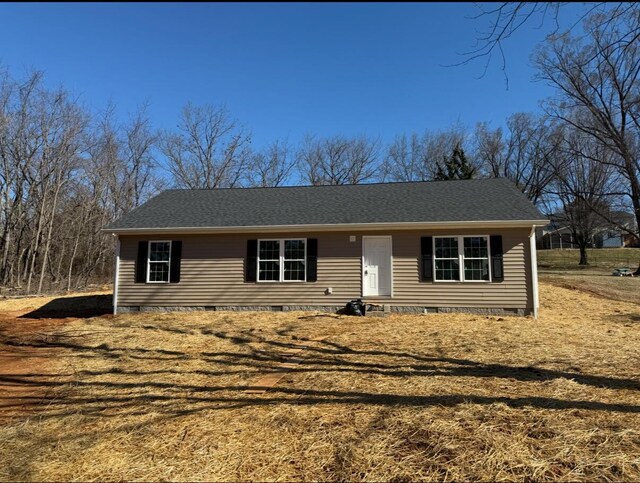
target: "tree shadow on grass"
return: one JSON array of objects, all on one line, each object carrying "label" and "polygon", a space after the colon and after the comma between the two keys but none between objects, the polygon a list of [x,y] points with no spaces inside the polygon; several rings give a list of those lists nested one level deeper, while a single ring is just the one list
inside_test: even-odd
[{"label": "tree shadow on grass", "polygon": [[[186,352],[147,347],[119,347],[106,344],[92,345],[78,341],[45,339],[27,342],[5,341],[10,345],[28,345],[35,349],[57,348],[63,351],[62,357],[80,354],[100,359],[137,359],[167,365],[145,370],[136,367],[77,372],[72,374],[0,374],[0,385],[48,388],[51,395],[41,413],[42,417],[58,417],[78,412],[106,417],[130,415],[152,411],[172,417],[205,411],[272,404],[316,405],[333,404],[384,406],[454,406],[467,403],[485,405],[501,403],[514,408],[529,407],[560,410],[574,409],[628,413],[640,413],[640,406],[632,403],[614,403],[588,399],[571,400],[540,394],[540,386],[531,386],[536,395],[482,395],[453,390],[450,394],[402,394],[316,388],[308,389],[282,386],[266,387],[263,394],[250,394],[247,389],[262,389],[251,382],[258,375],[286,372],[293,376],[300,374],[348,374],[356,380],[369,377],[385,377],[408,381],[414,378],[434,377],[475,378],[480,381],[486,378],[513,380],[535,384],[556,379],[567,379],[586,386],[611,390],[640,391],[640,381],[636,380],[537,367],[487,363],[467,359],[433,356],[427,354],[389,349],[360,349],[329,341],[318,341],[317,345],[305,346],[305,354],[297,364],[284,368],[282,349],[293,345],[278,340],[260,337],[261,349],[248,351]],[[209,335],[229,340],[230,349],[237,347],[237,334],[217,331]],[[206,363],[206,369],[174,365],[179,360]],[[6,408],[18,403],[0,395],[0,408]],[[200,383],[194,383],[194,375],[207,377]],[[237,384],[229,383],[229,376],[241,378]],[[108,374],[119,379],[103,380]],[[33,406],[43,399],[33,398]]]},{"label": "tree shadow on grass", "polygon": [[[19,403],[0,396],[0,408],[25,405],[25,400],[32,399],[33,406],[47,403],[39,417],[44,419],[82,413],[88,415],[94,414],[103,417],[119,417],[153,412],[173,416],[180,416],[212,410],[280,404],[307,405],[363,405],[383,407],[452,407],[464,404],[488,405],[503,404],[512,408],[523,408],[528,407],[553,410],[585,410],[640,414],[640,405],[621,403],[612,403],[589,400],[569,400],[555,397],[537,396],[511,396],[467,394],[454,393],[442,395],[409,395],[338,390],[304,389],[285,387],[274,387],[259,395],[247,393],[253,386],[238,385],[220,386],[196,386],[155,382],[139,383],[114,383],[103,381],[75,381],[75,391],[44,399],[40,397],[26,397]],[[48,380],[29,380],[24,376],[0,376],[2,384],[14,383],[59,389],[63,382]],[[123,391],[139,390],[130,394]],[[85,391],[92,391],[85,395]]]},{"label": "tree shadow on grass", "polygon": [[[182,351],[143,347],[119,347],[104,343],[97,345],[85,344],[76,340],[69,340],[65,337],[24,341],[8,339],[0,341],[6,345],[36,349],[62,349],[69,355],[81,354],[98,359],[117,359],[125,357],[132,359],[161,361],[199,361],[219,367],[219,371],[198,371],[202,375],[223,376],[233,370],[248,372],[260,371],[264,373],[276,372],[299,373],[353,373],[353,377],[365,377],[371,375],[395,378],[430,377],[437,376],[510,379],[526,382],[550,381],[556,379],[567,379],[586,386],[597,388],[640,391],[640,381],[635,379],[586,374],[577,369],[570,371],[531,366],[520,366],[480,362],[468,359],[434,356],[403,351],[372,349],[357,349],[331,341],[316,341],[317,345],[284,342],[263,337],[241,338],[218,330],[210,335],[228,340],[231,344],[258,342],[264,346],[246,352],[226,351],[186,353]],[[287,352],[283,353],[281,349],[304,349],[304,354],[295,366],[284,368],[281,364],[288,360]],[[376,356],[375,361],[353,359],[359,356]],[[176,369],[175,374],[194,374]],[[154,386],[154,381],[145,381],[143,385]],[[193,386],[185,386],[184,390],[193,390]]]},{"label": "tree shadow on grass", "polygon": [[66,297],[57,298],[38,308],[18,318],[35,319],[90,318],[113,313],[112,295],[86,295],[88,296]]},{"label": "tree shadow on grass", "polygon": [[623,324],[627,326],[631,326],[634,324],[640,323],[640,313],[635,314],[613,314],[608,316],[607,319],[613,322]]}]

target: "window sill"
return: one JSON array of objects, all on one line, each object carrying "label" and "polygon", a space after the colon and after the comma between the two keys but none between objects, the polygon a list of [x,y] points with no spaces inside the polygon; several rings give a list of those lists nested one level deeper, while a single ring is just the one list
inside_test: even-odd
[{"label": "window sill", "polygon": [[453,283],[464,284],[470,284],[468,283],[475,284],[487,284],[493,282],[490,280],[466,280],[462,281],[456,280],[433,280],[434,283],[440,283],[449,284]]},{"label": "window sill", "polygon": [[263,284],[286,284],[293,283],[291,284],[309,283],[305,280],[306,281],[299,280],[301,281],[292,280],[294,281],[256,281],[256,283]]}]

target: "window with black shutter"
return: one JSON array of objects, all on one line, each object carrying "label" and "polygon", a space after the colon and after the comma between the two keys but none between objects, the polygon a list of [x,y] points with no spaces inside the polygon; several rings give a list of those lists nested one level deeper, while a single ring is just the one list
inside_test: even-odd
[{"label": "window with black shutter", "polygon": [[162,241],[149,241],[147,264],[147,275],[146,282],[151,283],[167,283],[170,281],[172,241],[160,240]]},{"label": "window with black shutter", "polygon": [[261,239],[248,241],[246,280],[260,282],[315,282],[317,278],[317,239]]},{"label": "window with black shutter", "polygon": [[440,235],[438,236],[421,238],[421,281],[448,282],[499,282],[503,280],[502,243],[502,237],[498,235],[489,236],[483,235]]},{"label": "window with black shutter", "polygon": [[182,241],[178,240],[145,240],[138,242],[138,250],[135,267],[135,283],[178,283],[180,279],[182,248]]}]

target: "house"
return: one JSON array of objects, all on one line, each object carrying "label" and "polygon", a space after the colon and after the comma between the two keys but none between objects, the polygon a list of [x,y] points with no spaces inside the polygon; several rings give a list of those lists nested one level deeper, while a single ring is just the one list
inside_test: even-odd
[{"label": "house", "polygon": [[635,216],[631,213],[620,211],[611,211],[610,218],[615,223],[609,223],[609,226],[598,232],[594,237],[594,246],[597,248],[610,248],[633,247],[639,247],[638,240],[627,231],[620,229],[623,227],[632,232],[637,232],[637,225]]},{"label": "house", "polygon": [[556,221],[553,216],[550,216],[550,224],[545,227],[538,227],[536,235],[537,239],[537,249],[557,249],[578,248],[578,246],[575,242],[573,233],[569,227]]},{"label": "house", "polygon": [[391,183],[353,185],[197,190],[167,190],[103,229],[116,237],[114,312],[158,310],[280,310],[313,309],[334,311],[353,299],[387,306],[390,311],[432,312],[461,310],[494,313],[537,314],[538,301],[534,227],[549,223],[516,187],[506,179]]},{"label": "house", "polygon": [[[622,211],[611,211],[608,215],[610,221],[603,219],[601,225],[594,233],[589,243],[589,248],[617,248],[638,246],[638,241],[630,234],[620,228],[622,226],[633,232],[637,231],[635,217],[630,213]],[[537,249],[556,249],[579,248],[575,242],[573,231],[566,221],[566,216],[560,213],[550,215],[550,224],[545,227],[539,227],[537,234]]]}]

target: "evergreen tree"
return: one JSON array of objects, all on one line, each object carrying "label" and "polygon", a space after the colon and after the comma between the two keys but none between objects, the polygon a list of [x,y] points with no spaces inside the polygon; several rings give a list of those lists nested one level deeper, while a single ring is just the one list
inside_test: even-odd
[{"label": "evergreen tree", "polygon": [[476,173],[476,168],[468,161],[462,148],[459,144],[456,144],[450,157],[444,157],[442,166],[439,162],[436,162],[437,170],[434,179],[437,180],[449,180],[472,179]]}]

